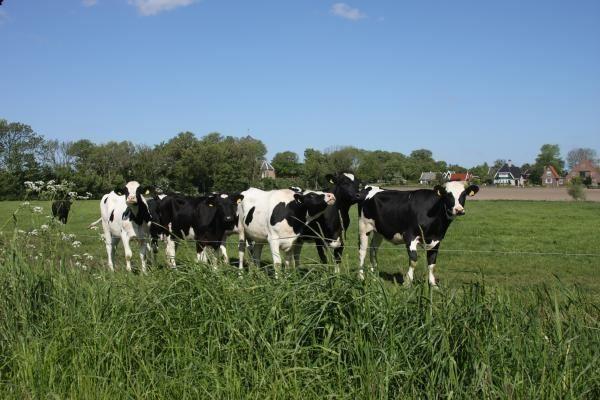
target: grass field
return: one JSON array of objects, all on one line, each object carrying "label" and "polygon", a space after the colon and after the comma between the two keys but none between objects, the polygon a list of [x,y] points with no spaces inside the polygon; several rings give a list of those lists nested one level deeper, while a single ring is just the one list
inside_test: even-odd
[{"label": "grass field", "polygon": [[[218,272],[192,262],[191,248],[178,255],[182,267],[175,271],[165,269],[162,249],[156,267],[146,276],[124,273],[122,247],[117,254],[118,273],[106,272],[104,246],[96,232],[85,227],[99,216],[97,201],[76,202],[64,231],[77,237],[61,239],[62,228],[47,223],[48,202],[19,207],[20,202],[0,202],[2,241],[0,280],[0,398],[406,398],[600,398],[599,257],[598,229],[600,203],[489,201],[467,203],[467,214],[453,223],[443,244],[436,273],[442,290],[431,291],[424,282],[425,258],[421,254],[418,283],[407,289],[393,282],[408,264],[405,248],[385,244],[380,251],[378,275],[363,282],[357,280],[356,224],[352,222],[341,275],[334,275],[329,266],[313,265],[317,252],[308,244],[303,251],[304,266],[279,281],[254,268],[241,279],[232,267],[221,266]],[[236,256],[235,236],[228,245],[230,255]],[[44,206],[43,214],[31,213],[30,206]],[[36,229],[37,235],[16,232]]]}]

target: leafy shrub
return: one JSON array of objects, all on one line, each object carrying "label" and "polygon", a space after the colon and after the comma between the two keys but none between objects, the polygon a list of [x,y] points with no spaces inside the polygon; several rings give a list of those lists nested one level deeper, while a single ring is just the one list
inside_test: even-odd
[{"label": "leafy shrub", "polygon": [[584,200],[587,198],[586,197],[584,189],[584,185],[576,181],[572,183],[568,187],[567,191],[570,196],[575,200]]}]

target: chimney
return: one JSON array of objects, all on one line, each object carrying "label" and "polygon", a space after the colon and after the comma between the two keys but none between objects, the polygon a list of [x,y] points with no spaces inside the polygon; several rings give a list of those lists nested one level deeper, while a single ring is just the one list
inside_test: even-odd
[{"label": "chimney", "polygon": [[512,160],[509,159],[507,162],[508,167],[512,167]]}]

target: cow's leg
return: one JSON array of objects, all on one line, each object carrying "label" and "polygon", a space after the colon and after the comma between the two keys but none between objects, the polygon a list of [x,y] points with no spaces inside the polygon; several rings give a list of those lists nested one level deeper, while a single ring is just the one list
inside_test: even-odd
[{"label": "cow's leg", "polygon": [[318,255],[320,259],[321,263],[325,265],[328,264],[328,260],[326,252],[326,243],[321,239],[317,239],[316,237],[315,242],[315,243]]},{"label": "cow's leg", "polygon": [[113,238],[111,234],[109,234],[111,233],[105,234],[105,239],[107,254],[107,263],[110,270],[114,272],[114,263],[116,250],[116,246],[117,246],[120,239],[118,238]]},{"label": "cow's leg", "polygon": [[221,243],[219,247],[219,251],[221,254],[222,259],[225,264],[229,264],[229,260],[227,252],[227,249],[224,243]]},{"label": "cow's leg", "polygon": [[244,232],[243,228],[240,227],[239,231],[238,252],[238,266],[240,274],[243,270],[243,262],[246,249],[246,241]]},{"label": "cow's leg", "polygon": [[206,252],[206,248],[199,243],[201,242],[196,241],[196,256],[197,262],[201,263],[205,263],[209,260],[208,259]]},{"label": "cow's leg", "polygon": [[293,256],[294,260],[294,264],[296,267],[300,265],[300,257],[303,244],[302,240],[297,240],[294,244],[292,248]]},{"label": "cow's leg", "polygon": [[280,273],[281,265],[280,245],[278,239],[269,239],[269,245],[271,250],[273,263],[274,268],[275,278],[278,278]]},{"label": "cow's leg", "polygon": [[253,262],[256,267],[260,267],[261,266],[261,262],[262,252],[264,244],[262,243],[254,243],[252,246],[252,254]]},{"label": "cow's leg", "polygon": [[359,221],[359,278],[364,280],[364,262],[366,257],[367,249],[369,244],[369,240],[368,235],[373,229],[371,225],[363,222]]},{"label": "cow's leg", "polygon": [[435,278],[434,274],[434,270],[436,263],[437,256],[439,248],[439,242],[436,246],[431,249],[427,250],[428,273],[429,282],[431,286],[437,287],[436,279]]},{"label": "cow's leg", "polygon": [[170,264],[171,268],[176,268],[176,249],[177,245],[176,241],[173,237],[172,235],[168,234],[166,237],[166,244],[165,253],[167,258],[167,262]]},{"label": "cow's leg", "polygon": [[293,253],[294,248],[292,244],[292,248],[284,251],[284,255],[285,263],[286,270],[290,271],[295,268],[295,266],[294,251]]},{"label": "cow's leg", "polygon": [[377,232],[374,231],[372,237],[371,241],[371,245],[369,249],[369,253],[371,266],[371,272],[374,272],[374,269],[378,267],[377,256],[378,249],[382,242],[383,238],[383,236]]},{"label": "cow's leg", "polygon": [[334,256],[335,268],[334,266],[335,273],[339,273],[340,271],[340,266],[344,249],[344,244],[342,239],[340,237],[340,245],[334,249]]},{"label": "cow's leg", "polygon": [[417,237],[413,239],[406,239],[408,256],[409,256],[409,268],[405,278],[407,278],[405,282],[408,285],[412,284],[414,277],[414,270],[417,264],[417,247],[419,239]]},{"label": "cow's leg", "polygon": [[123,244],[125,255],[126,265],[126,269],[129,273],[130,272],[132,271],[131,262],[132,254],[132,250],[130,246],[130,239],[126,231],[121,232],[121,237]]},{"label": "cow's leg", "polygon": [[149,247],[147,242],[146,239],[141,239],[139,243],[139,247],[140,247],[139,251],[141,264],[141,270],[142,274],[147,272],[146,253]]}]

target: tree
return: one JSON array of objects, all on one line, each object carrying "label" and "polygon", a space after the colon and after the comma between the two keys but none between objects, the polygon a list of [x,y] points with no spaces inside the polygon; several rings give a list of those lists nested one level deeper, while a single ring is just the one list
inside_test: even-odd
[{"label": "tree", "polygon": [[304,161],[303,176],[306,181],[312,184],[314,189],[318,189],[320,181],[322,184],[327,173],[327,160],[325,155],[319,151],[308,147],[304,152]]},{"label": "tree", "polygon": [[569,169],[573,169],[576,165],[585,160],[596,161],[597,159],[597,155],[596,151],[590,148],[577,148],[570,151],[567,156],[567,164]]},{"label": "tree", "polygon": [[287,177],[296,177],[300,175],[301,170],[301,166],[298,155],[294,152],[290,151],[276,153],[271,163],[276,172],[277,176],[284,178]]},{"label": "tree", "polygon": [[559,145],[555,144],[545,144],[541,146],[540,152],[536,159],[535,166],[536,172],[542,171],[545,166],[552,165],[560,175],[564,168],[565,163],[560,156],[560,149]]}]

